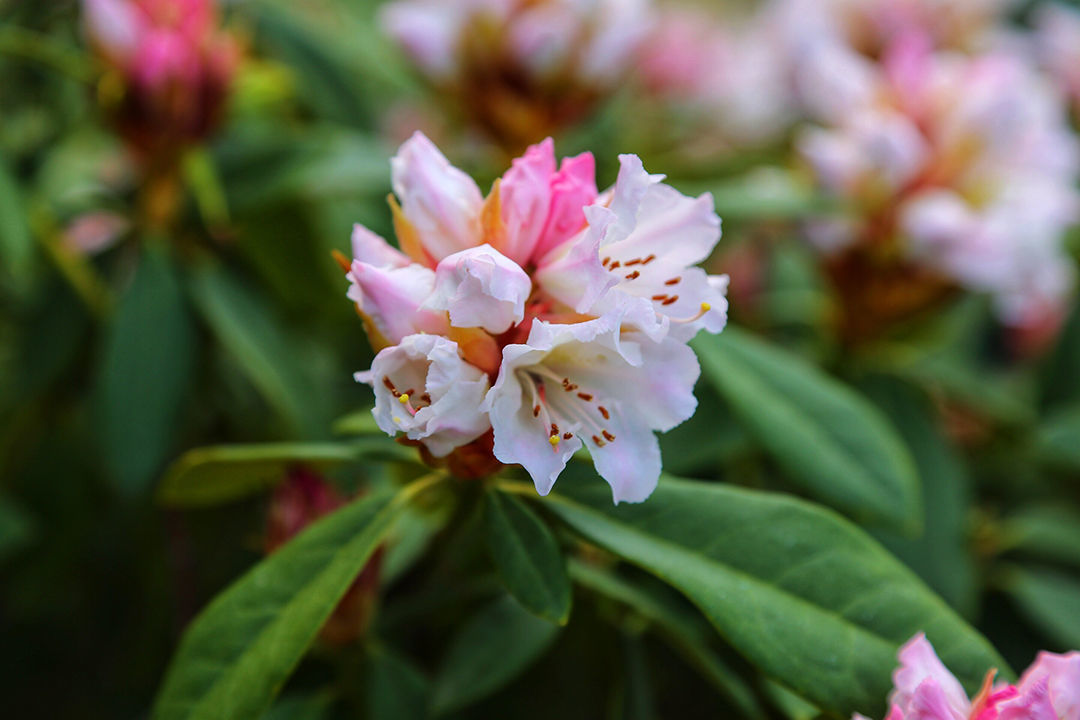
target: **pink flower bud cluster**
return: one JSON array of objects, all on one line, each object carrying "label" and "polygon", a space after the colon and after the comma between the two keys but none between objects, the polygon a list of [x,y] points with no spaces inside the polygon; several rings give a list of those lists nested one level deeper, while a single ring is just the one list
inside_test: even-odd
[{"label": "pink flower bud cluster", "polygon": [[618,501],[643,501],[654,489],[662,466],[655,431],[667,431],[692,416],[697,404],[692,391],[701,370],[687,343],[700,329],[719,333],[726,323],[726,277],[709,276],[695,265],[709,256],[721,235],[711,196],[687,197],[646,172],[637,156],[624,155],[614,188],[598,193],[592,154],[557,161],[551,139],[528,149],[484,197],[473,180],[450,164],[426,137],[416,133],[392,159],[393,211],[399,250],[361,226],[354,228],[349,297],[355,302],[378,353],[370,370],[356,376],[375,390],[374,416],[381,430],[419,444],[434,458],[447,458],[492,432],[494,457],[502,464],[522,464],[542,495],[548,493],[572,454],[585,447]]},{"label": "pink flower bud cluster", "polygon": [[845,212],[815,224],[811,232],[822,249],[833,253],[856,247],[909,262],[950,279],[954,284],[995,296],[1001,318],[1009,325],[1026,325],[1062,306],[1074,287],[1074,268],[1064,248],[1065,231],[1080,217],[1075,182],[1080,171],[1080,151],[1067,123],[1063,101],[1054,85],[1019,54],[1000,52],[970,55],[934,50],[926,35],[910,34],[892,41],[875,60],[847,45],[827,42],[803,49],[796,71],[800,94],[815,123],[797,138],[798,150],[825,192],[843,200]]},{"label": "pink flower bud cluster", "polygon": [[122,131],[136,149],[146,155],[165,152],[205,138],[219,122],[237,60],[237,47],[232,38],[220,30],[215,0],[84,0],[85,26],[92,44],[123,81],[122,95],[115,110],[116,119]]},{"label": "pink flower bud cluster", "polygon": [[[890,697],[890,712],[885,720],[1080,720],[1080,652],[1058,655],[1044,652],[1024,674],[1018,684],[995,683],[995,671],[990,669],[980,692],[970,700],[958,681],[945,667],[926,638],[920,634],[903,647],[899,654],[901,665],[893,675],[894,689]],[[855,715],[856,720],[866,720],[862,715]]]}]

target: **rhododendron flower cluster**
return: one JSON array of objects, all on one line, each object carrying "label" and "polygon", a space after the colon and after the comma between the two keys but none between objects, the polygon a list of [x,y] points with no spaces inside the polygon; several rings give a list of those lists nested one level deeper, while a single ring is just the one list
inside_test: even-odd
[{"label": "rhododendron flower cluster", "polygon": [[213,0],[84,0],[85,26],[93,45],[115,72],[121,83],[114,113],[116,121],[129,142],[144,155],[167,153],[187,144],[204,139],[215,127],[220,119],[237,60],[237,47],[232,38],[220,30],[217,8]]},{"label": "rhododendron flower cluster", "polygon": [[1080,9],[1059,4],[1046,4],[1039,7],[1036,17],[1036,33],[1035,37],[1036,51],[1042,64],[1058,82],[1070,99],[1077,117],[1080,117]]},{"label": "rhododendron flower cluster", "polygon": [[802,132],[797,145],[823,190],[844,200],[846,213],[817,224],[811,231],[821,248],[831,253],[860,252],[881,262],[892,257],[922,268],[950,283],[994,295],[1003,321],[1021,326],[1060,308],[1072,289],[1074,271],[1064,248],[1064,232],[1079,217],[1075,183],[1080,166],[1077,144],[1069,129],[1061,97],[1052,84],[1016,54],[996,53],[971,56],[933,50],[926,37],[913,33],[890,44],[877,62],[844,45],[827,43],[805,54],[798,71],[800,90],[818,126]]},{"label": "rhododendron flower cluster", "polygon": [[472,179],[452,166],[427,138],[419,133],[403,145],[392,162],[394,223],[400,250],[359,225],[354,230],[349,297],[355,301],[378,353],[369,371],[357,375],[376,391],[375,418],[381,430],[419,444],[436,459],[488,448],[481,438],[492,432],[493,455],[500,463],[524,465],[541,494],[547,494],[572,455],[585,446],[618,501],[643,501],[654,489],[662,466],[655,431],[667,431],[693,415],[699,366],[687,342],[701,329],[719,333],[726,323],[726,277],[709,276],[695,265],[709,256],[721,235],[711,196],[688,198],[645,171],[638,157],[624,154],[615,187],[601,194],[597,192],[593,156],[588,153],[557,163],[551,139],[528,149],[484,198]]},{"label": "rhododendron flower cluster", "polygon": [[461,110],[484,129],[508,145],[525,144],[576,121],[590,111],[598,99],[610,93],[625,76],[634,59],[635,52],[649,26],[650,0],[399,0],[388,5],[382,15],[383,24],[422,72],[447,95],[456,99]]},{"label": "rhododendron flower cluster", "polygon": [[[970,700],[957,680],[945,667],[924,635],[920,634],[903,647],[899,654],[901,665],[893,675],[894,689],[890,699],[890,712],[885,720],[1080,720],[1080,652],[1058,655],[1043,652],[1025,673],[1017,685],[995,682],[996,671],[990,670],[979,693]],[[855,715],[856,719],[865,720],[861,715]]]}]

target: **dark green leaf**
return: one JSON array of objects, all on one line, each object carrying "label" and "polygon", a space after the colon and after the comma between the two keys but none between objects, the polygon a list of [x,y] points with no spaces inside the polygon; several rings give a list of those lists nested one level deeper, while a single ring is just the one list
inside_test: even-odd
[{"label": "dark green leaf", "polygon": [[421,480],[397,493],[379,492],[353,503],[320,520],[240,578],[201,612],[188,628],[166,676],[153,710],[153,720],[248,720],[262,716],[332,611],[412,497],[427,487],[431,480]]},{"label": "dark green leaf", "polygon": [[1040,459],[1047,464],[1075,470],[1080,469],[1080,406],[1074,406],[1056,414],[1045,421],[1037,431],[1037,446]]},{"label": "dark green leaf", "polygon": [[0,267],[16,287],[25,287],[29,279],[34,246],[27,218],[28,210],[23,201],[22,194],[5,158],[0,155]]},{"label": "dark green leaf", "polygon": [[530,509],[514,497],[493,490],[486,495],[484,514],[487,544],[495,566],[508,590],[527,609],[540,617],[559,624],[564,624],[568,621],[571,605],[571,588],[563,556],[556,539],[541,519]]},{"label": "dark green leaf", "polygon": [[321,434],[320,397],[294,350],[294,340],[278,323],[272,312],[256,294],[223,272],[220,268],[204,267],[194,275],[191,289],[198,308],[220,342],[232,355],[267,401],[295,429],[309,435]]},{"label": "dark green leaf", "polygon": [[201,507],[231,502],[262,491],[275,485],[284,478],[289,468],[296,465],[324,468],[365,459],[404,462],[415,462],[416,455],[413,451],[396,444],[387,438],[372,438],[348,443],[279,443],[208,447],[192,450],[180,457],[167,471],[159,488],[158,499],[162,504],[178,507]]},{"label": "dark green leaf", "polygon": [[1051,650],[1062,651],[1080,647],[1080,578],[1049,569],[1011,567],[1003,572],[1005,587],[1022,611],[1034,625],[1040,628],[1053,643]]},{"label": "dark green leaf", "polygon": [[685,658],[737,708],[743,718],[763,719],[767,715],[755,696],[742,680],[704,641],[707,629],[699,615],[689,617],[684,609],[673,604],[668,599],[626,582],[615,575],[577,561],[570,561],[570,572],[574,581],[595,592],[632,608],[643,618],[656,625],[659,630]]},{"label": "dark green leaf", "polygon": [[367,717],[377,720],[422,720],[428,716],[427,709],[430,684],[426,676],[404,657],[380,647],[369,649],[368,670],[365,677],[367,710]]},{"label": "dark green leaf", "polygon": [[515,678],[543,654],[557,636],[560,627],[528,613],[515,599],[505,595],[483,608],[468,621],[451,643],[434,682],[432,709],[438,715],[462,708],[497,691]]},{"label": "dark green leaf", "polygon": [[196,356],[196,335],[181,287],[165,246],[151,241],[145,247],[131,285],[120,299],[106,336],[98,383],[99,425],[106,462],[119,489],[127,495],[138,495],[147,489],[174,447],[180,411],[188,397]]},{"label": "dark green leaf", "polygon": [[297,695],[284,696],[277,701],[269,711],[262,716],[261,720],[329,720],[332,698],[327,692],[311,696]]},{"label": "dark green leaf", "polygon": [[1080,511],[1064,505],[1046,505],[1023,508],[1006,518],[1001,529],[1002,543],[1006,549],[1052,561],[1069,564],[1080,569]]},{"label": "dark green leaf", "polygon": [[14,555],[27,544],[32,541],[36,532],[35,524],[27,513],[8,499],[0,497],[0,563]]},{"label": "dark green leaf", "polygon": [[973,613],[977,602],[976,571],[973,558],[968,546],[968,516],[971,509],[971,484],[965,465],[947,442],[933,407],[919,391],[899,381],[882,378],[868,388],[868,392],[897,427],[915,461],[920,478],[925,510],[924,532],[917,538],[904,537],[887,531],[874,533],[878,540],[913,569],[937,592],[966,617]]},{"label": "dark green leaf", "polygon": [[624,720],[653,720],[657,717],[655,706],[655,692],[652,686],[652,675],[649,670],[647,653],[640,635],[623,632],[621,637],[623,668],[623,675],[620,690],[621,711],[618,716]]},{"label": "dark green leaf", "polygon": [[704,373],[751,432],[792,478],[819,498],[858,518],[886,522],[907,530],[917,529],[921,515],[918,481],[911,458],[887,420],[875,408],[849,388],[785,352],[730,327],[721,336],[701,336],[694,342]]},{"label": "dark green leaf", "polygon": [[898,647],[918,632],[925,630],[945,663],[971,691],[977,688],[988,667],[1007,667],[991,646],[920,582],[918,578],[853,525],[825,509],[790,497],[664,477],[654,495],[643,505],[613,507],[600,482],[561,483],[566,492],[549,496],[546,507],[587,539],[645,569],[686,594],[733,647],[764,672],[825,709],[847,717],[857,711],[873,716],[882,714]]}]

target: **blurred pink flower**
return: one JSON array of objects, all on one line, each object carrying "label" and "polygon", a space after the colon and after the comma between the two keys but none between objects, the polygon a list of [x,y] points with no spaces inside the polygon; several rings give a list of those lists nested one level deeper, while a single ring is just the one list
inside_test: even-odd
[{"label": "blurred pink flower", "polygon": [[173,151],[179,146],[204,139],[214,128],[219,120],[238,57],[237,46],[231,37],[219,30],[216,4],[211,0],[84,0],[84,23],[91,43],[124,82],[123,94],[114,112],[121,131],[140,152],[151,155]]},{"label": "blurred pink flower", "polygon": [[1048,3],[1040,6],[1037,11],[1035,20],[1036,30],[1035,40],[1039,56],[1042,63],[1068,95],[1071,100],[1075,112],[1080,117],[1080,10],[1060,4]]},{"label": "blurred pink flower", "polygon": [[1018,686],[1018,697],[1004,704],[998,716],[999,720],[1080,720],[1080,652],[1072,652],[1066,655],[1060,655],[1044,652],[1038,656],[1036,663],[1025,672]]},{"label": "blurred pink flower", "polygon": [[451,165],[426,137],[418,134],[404,144],[393,161],[394,186],[400,201],[392,200],[400,251],[363,227],[354,228],[349,297],[356,302],[378,354],[371,370],[356,377],[376,389],[375,420],[388,435],[402,433],[431,457],[453,467],[492,471],[482,456],[525,466],[540,493],[548,493],[570,454],[587,446],[601,475],[612,485],[615,501],[641,501],[650,494],[660,473],[659,448],[653,432],[670,429],[690,416],[696,405],[692,392],[700,369],[687,343],[699,329],[720,333],[726,322],[726,277],[711,277],[695,265],[713,252],[721,230],[709,195],[689,199],[646,172],[635,155],[620,156],[622,169],[612,190],[597,194],[592,155],[586,154],[557,163],[550,139],[528,149],[484,199],[471,179]]},{"label": "blurred pink flower", "polygon": [[796,144],[823,190],[846,201],[848,223],[831,225],[844,231],[843,237],[819,237],[820,245],[833,253],[860,246],[897,247],[900,257],[944,275],[964,287],[994,295],[1003,322],[1019,326],[1049,306],[1063,304],[1073,288],[1075,271],[1063,245],[1065,230],[1080,218],[1080,203],[1074,183],[1080,171],[1080,150],[1067,124],[1061,98],[1051,84],[1018,55],[1002,53],[967,56],[933,51],[924,36],[908,35],[892,43],[878,62],[840,44],[825,44],[805,53],[797,77],[808,108],[820,124],[802,130]]}]

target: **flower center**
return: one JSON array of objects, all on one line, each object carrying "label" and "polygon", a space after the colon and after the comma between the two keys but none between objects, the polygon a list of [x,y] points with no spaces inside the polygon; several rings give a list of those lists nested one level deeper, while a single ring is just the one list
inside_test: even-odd
[{"label": "flower center", "polygon": [[560,377],[544,366],[533,366],[521,372],[519,378],[527,391],[532,405],[532,415],[539,421],[554,451],[563,440],[568,440],[576,436],[589,439],[596,448],[602,448],[616,440],[616,436],[602,424],[611,419],[611,412],[598,401],[595,394],[584,389],[568,377]]},{"label": "flower center", "polygon": [[[425,392],[416,398],[414,389],[410,388],[404,391],[399,391],[395,384],[388,376],[384,376],[382,380],[383,384],[395,399],[396,398],[411,416],[415,416],[417,412],[425,407],[429,406],[432,402],[431,396]],[[421,404],[414,404],[414,399],[419,400]]]}]

